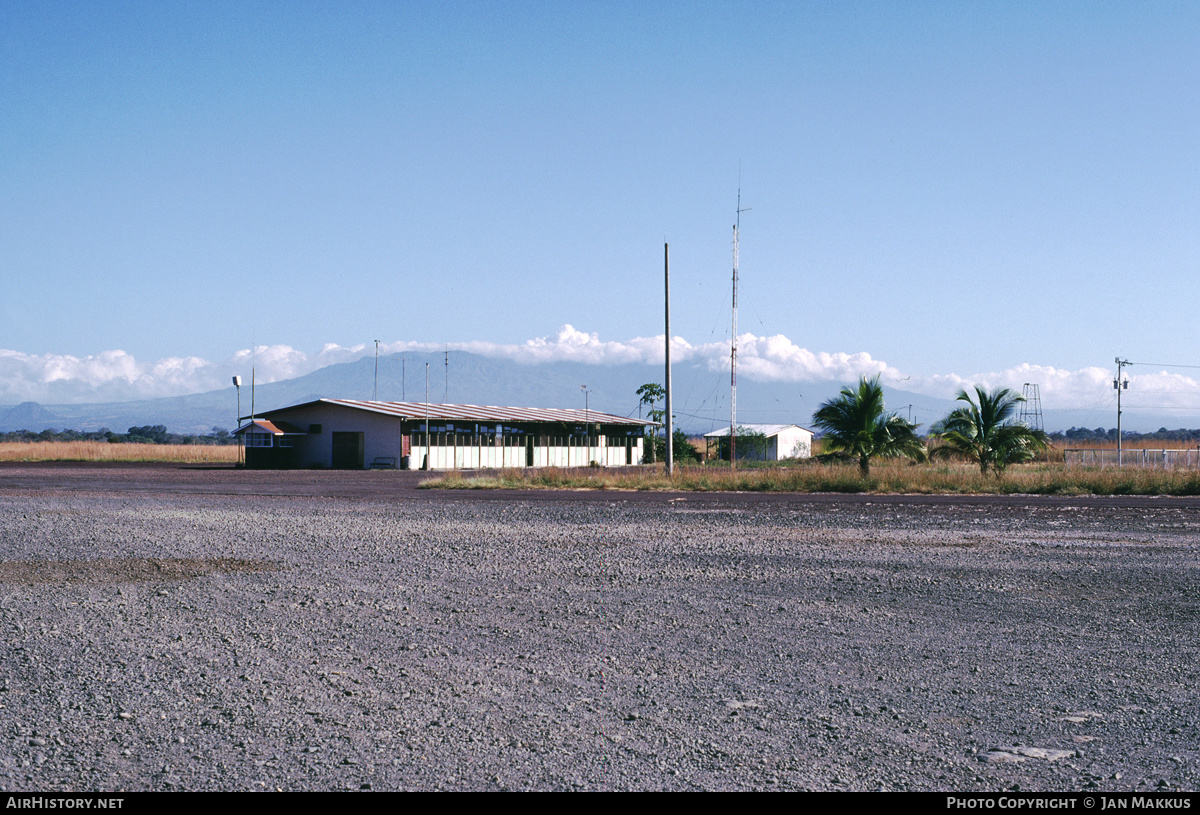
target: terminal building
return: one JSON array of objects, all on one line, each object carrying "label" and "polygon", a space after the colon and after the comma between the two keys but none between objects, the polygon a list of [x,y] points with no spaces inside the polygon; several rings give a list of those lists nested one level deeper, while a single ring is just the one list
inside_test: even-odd
[{"label": "terminal building", "polygon": [[244,418],[237,432],[244,444],[247,468],[365,469],[370,468],[455,469],[542,467],[619,466],[642,464],[645,429],[655,423],[579,409],[522,408],[332,399],[321,399]]}]

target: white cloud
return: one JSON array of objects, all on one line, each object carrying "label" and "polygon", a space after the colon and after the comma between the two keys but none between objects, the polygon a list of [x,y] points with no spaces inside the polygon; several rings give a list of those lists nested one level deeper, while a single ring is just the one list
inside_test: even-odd
[{"label": "white cloud", "polygon": [[[963,376],[951,374],[912,377],[911,390],[944,398],[955,398],[960,388],[972,395],[974,386],[978,385],[988,389],[1005,387],[1021,394],[1025,383],[1037,383],[1043,407],[1047,409],[1084,408],[1107,404],[1115,400],[1112,383],[1116,371],[1097,367],[1088,367],[1072,371],[1053,367],[1025,363],[1002,371]],[[1143,371],[1134,366],[1125,370],[1130,383],[1122,398],[1130,409],[1193,409],[1200,401],[1200,382],[1188,376],[1149,369]]]},{"label": "white cloud", "polygon": [[161,395],[161,390],[174,388],[175,392],[193,392],[197,383],[204,383],[196,364],[205,365],[204,360],[167,358],[149,366],[141,364],[131,355],[119,350],[112,350],[86,357],[52,354],[36,355],[10,350],[0,350],[0,402],[12,404],[23,401],[107,401],[113,399],[130,399]]},{"label": "white cloud", "polygon": [[[898,377],[898,372],[880,360],[875,360],[866,352],[842,353],[814,352],[796,345],[784,336],[758,337],[748,334],[739,336],[738,360],[740,373],[749,379],[763,381],[852,381],[861,376],[875,376]],[[710,367],[729,369],[729,349],[722,344],[714,348],[706,346]]]},{"label": "white cloud", "polygon": [[[865,353],[839,353],[813,352],[796,345],[783,335],[764,337],[745,334],[739,336],[739,373],[750,380],[777,381],[849,380],[862,375],[896,375],[895,369]],[[525,363],[569,361],[600,365],[635,363],[663,364],[665,355],[664,335],[635,338],[623,341],[601,341],[596,333],[585,333],[568,324],[561,327],[553,337],[536,338],[519,345],[478,342],[450,344],[448,348]],[[677,336],[672,338],[672,362],[703,361],[712,370],[728,370],[730,365],[730,346],[725,342],[694,345]],[[389,352],[404,350],[440,350],[443,346],[407,344],[402,348],[389,346]]]},{"label": "white cloud", "polygon": [[330,364],[358,359],[366,352],[365,345],[347,348],[330,343],[314,356],[282,344],[238,351],[228,360],[216,363],[197,357],[169,357],[143,362],[123,350],[111,350],[83,357],[54,354],[39,355],[0,349],[0,404],[14,404],[22,402],[65,403],[124,401],[190,394],[228,387],[233,374],[240,374],[248,380],[251,368],[259,384],[297,377]]},{"label": "white cloud", "polygon": [[[351,361],[374,354],[373,343],[347,347],[329,343],[313,355],[286,345],[266,345],[240,351],[217,363],[197,357],[170,357],[144,362],[123,351],[112,350],[85,357],[0,350],[0,405],[34,401],[45,403],[108,402],[188,394],[229,387],[231,375],[242,374],[246,385],[252,365],[259,384],[294,378],[332,364]],[[783,335],[764,337],[746,334],[739,336],[739,376],[752,381],[853,383],[859,376],[882,375],[885,384],[951,400],[960,389],[1006,387],[1020,392],[1025,382],[1038,382],[1044,409],[1087,408],[1112,402],[1112,371],[1096,367],[1069,370],[1025,363],[1002,371],[964,376],[956,373],[908,376],[865,352],[823,352],[800,347]],[[635,364],[660,365],[664,358],[663,335],[612,342],[565,324],[551,337],[538,337],[516,345],[478,341],[444,344],[408,342],[379,343],[381,355],[410,351],[435,352],[448,348],[532,365],[568,361],[597,365]],[[1188,376],[1134,366],[1127,369],[1131,385],[1125,393],[1129,407],[1190,408],[1200,402],[1200,382]],[[725,341],[693,345],[680,336],[672,338],[672,360],[699,363],[714,371],[729,371],[729,346]]]},{"label": "white cloud", "polygon": [[[665,353],[662,335],[655,338],[636,338],[621,342],[600,340],[598,334],[581,332],[569,324],[561,327],[553,338],[535,338],[518,345],[477,342],[450,344],[449,348],[492,357],[498,357],[529,364],[569,361],[600,365],[632,363],[661,363]],[[672,341],[673,357],[678,347],[680,354],[686,354],[692,347],[680,338]],[[442,346],[420,346],[411,350],[439,350]]]}]

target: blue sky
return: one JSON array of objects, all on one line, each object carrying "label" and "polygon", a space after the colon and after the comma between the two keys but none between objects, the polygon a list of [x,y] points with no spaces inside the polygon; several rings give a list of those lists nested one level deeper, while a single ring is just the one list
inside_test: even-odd
[{"label": "blue sky", "polygon": [[[39,397],[48,381],[77,382],[80,400],[99,384],[126,382],[134,396],[218,387],[256,345],[274,377],[384,348],[465,347],[521,358],[547,354],[604,361],[640,348],[652,358],[661,326],[662,243],[671,242],[674,334],[718,370],[728,338],[732,222],[742,186],[740,332],[753,335],[746,375],[830,379],[877,372],[944,397],[968,382],[1015,385],[1040,380],[1046,407],[1110,401],[1112,359],[1199,366],[1197,322],[1187,312],[1200,256],[1200,3],[1175,3],[186,3],[9,3],[0,6],[0,404]],[[1196,370],[1135,364],[1129,402],[1176,406],[1182,424],[1198,424],[1200,389]]]}]

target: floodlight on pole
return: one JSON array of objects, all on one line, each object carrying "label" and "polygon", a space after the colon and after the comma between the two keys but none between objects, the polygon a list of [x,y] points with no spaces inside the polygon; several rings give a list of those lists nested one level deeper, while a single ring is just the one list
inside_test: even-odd
[{"label": "floodlight on pole", "polygon": [[374,380],[373,395],[372,401],[378,401],[377,396],[378,370],[378,353],[380,340],[374,340],[375,348]]},{"label": "floodlight on pole", "polygon": [[[241,379],[240,375],[234,375],[232,378],[232,382],[237,392],[237,404],[238,402],[237,414],[235,424],[235,431],[238,426],[240,426],[240,415],[241,411],[240,404],[240,395]],[[239,459],[238,463],[241,464],[241,444],[239,444]]]}]

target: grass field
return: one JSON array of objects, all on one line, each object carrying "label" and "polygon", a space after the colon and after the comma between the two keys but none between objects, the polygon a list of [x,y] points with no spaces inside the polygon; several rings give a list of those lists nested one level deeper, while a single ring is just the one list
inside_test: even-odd
[{"label": "grass field", "polygon": [[1156,495],[1200,495],[1200,471],[1189,469],[1066,467],[1057,462],[1035,463],[1011,467],[1002,478],[981,475],[976,465],[949,463],[921,464],[893,461],[872,464],[870,477],[863,481],[856,465],[807,463],[784,467],[743,468],[732,472],[726,467],[679,467],[669,480],[660,467],[647,466],[607,470],[569,469],[504,470],[495,475],[467,476],[454,472],[429,478],[420,485],[427,488],[469,489],[476,488],[726,491],[886,493],[933,494]]},{"label": "grass field", "polygon": [[0,442],[0,461],[22,461],[26,462],[49,461],[125,462],[206,463],[237,463],[239,447],[235,445],[188,445],[118,444],[95,441],[75,441],[71,442]]},{"label": "grass field", "polygon": [[[1200,495],[1200,470],[1063,466],[1062,447],[1050,451],[1048,460],[1011,467],[1002,478],[983,477],[976,466],[962,463],[912,464],[906,461],[880,461],[872,464],[870,479],[862,480],[854,464],[820,464],[813,459],[786,465],[740,467],[734,472],[724,465],[678,467],[672,479],[665,477],[661,465],[610,469],[567,469],[551,468],[503,470],[490,475],[466,476],[456,471],[434,476],[421,483],[426,488],[470,489],[474,488],[809,492],[949,494],[1146,495]],[[0,461],[154,462],[188,464],[237,463],[238,446],[123,444],[82,441],[64,442],[0,443]],[[1140,444],[1126,446],[1131,450],[1149,446]]]}]

